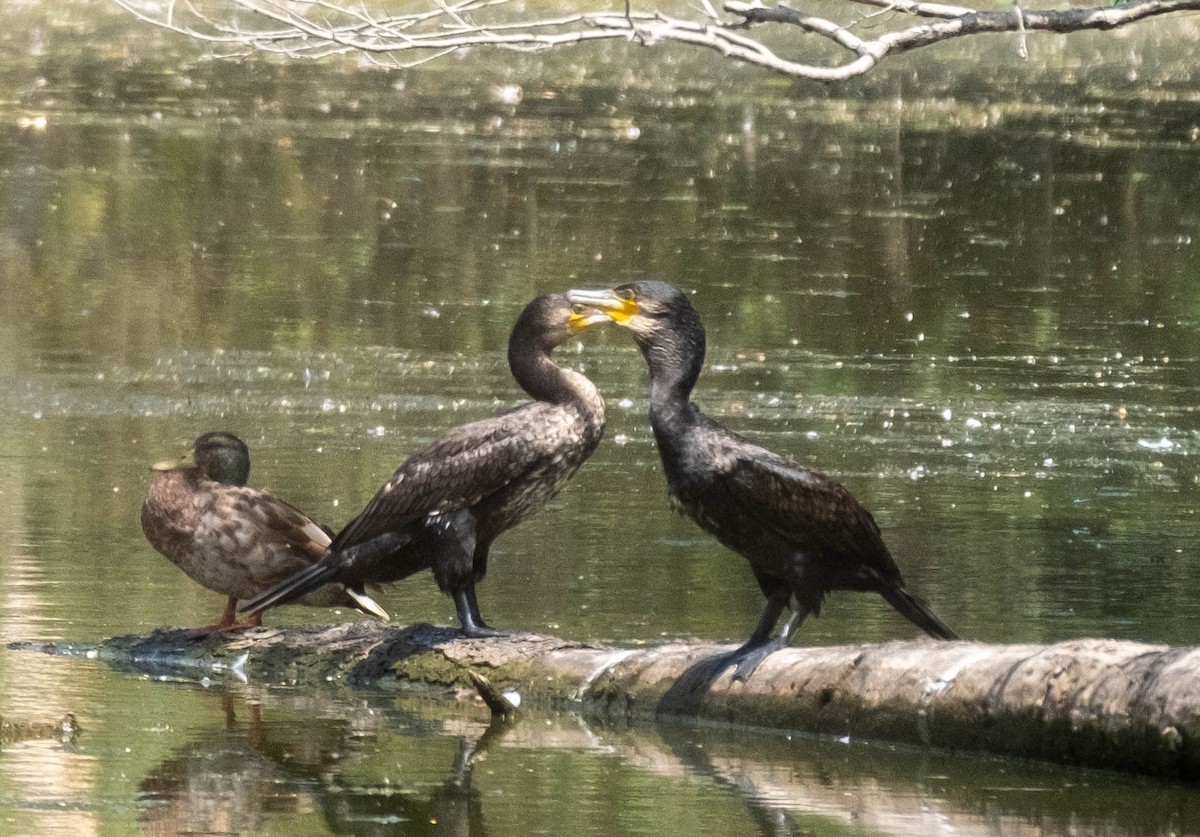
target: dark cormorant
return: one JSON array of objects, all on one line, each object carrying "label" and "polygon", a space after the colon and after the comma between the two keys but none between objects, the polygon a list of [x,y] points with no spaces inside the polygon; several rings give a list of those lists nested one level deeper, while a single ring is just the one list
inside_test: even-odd
[{"label": "dark cormorant", "polygon": [[545,295],[531,301],[516,322],[509,341],[508,360],[514,379],[535,400],[509,412],[458,427],[428,447],[410,456],[380,489],[364,510],[337,535],[326,559],[246,604],[242,611],[252,613],[291,599],[331,580],[349,584],[396,581],[430,568],[440,588],[452,597],[463,632],[470,637],[499,635],[481,619],[474,585],[485,576],[489,547],[495,538],[541,509],[597,448],[605,423],[604,402],[593,384],[580,373],[555,365],[550,353],[568,337],[609,318],[604,314],[572,306],[563,295]]},{"label": "dark cormorant", "polygon": [[[246,486],[250,469],[249,451],[240,438],[228,432],[208,432],[195,439],[191,458],[157,463],[152,468],[160,473],[151,483],[141,514],[142,528],[151,545],[200,585],[229,597],[220,622],[193,632],[199,635],[234,628],[256,627],[261,624],[261,613],[256,613],[247,624],[236,623],[236,602],[261,594],[275,584],[312,565],[325,555],[331,542],[330,535],[296,508],[269,494]],[[336,584],[315,589],[301,602],[313,606],[350,606],[387,620],[388,614],[361,591],[344,590]]]},{"label": "dark cormorant", "polygon": [[[650,419],[666,475],[672,505],[725,545],[747,558],[768,603],[754,634],[727,661],[737,663],[735,678],[745,680],[768,654],[786,645],[807,615],[818,613],[826,593],[836,589],[878,593],[903,615],[934,638],[953,639],[957,636],[918,598],[909,592],[871,514],[837,481],[731,433],[699,410],[689,399],[703,365],[706,336],[699,316],[682,290],[662,281],[641,281],[604,291],[571,290],[566,295],[571,302],[607,312],[612,321],[632,332],[650,369]],[[795,610],[775,640],[770,636],[784,609],[791,604]]]}]

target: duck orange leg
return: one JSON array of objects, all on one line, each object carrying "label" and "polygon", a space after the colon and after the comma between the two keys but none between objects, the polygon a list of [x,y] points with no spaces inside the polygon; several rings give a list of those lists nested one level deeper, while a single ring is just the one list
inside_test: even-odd
[{"label": "duck orange leg", "polygon": [[237,618],[237,607],[238,599],[234,597],[229,597],[221,618],[217,624],[189,630],[185,633],[192,638],[203,638],[222,631],[241,630],[261,626],[262,622],[261,613],[256,613],[246,622],[239,622]]},{"label": "duck orange leg", "polygon": [[213,628],[214,632],[228,630],[240,630],[261,627],[262,623],[262,611],[252,614],[245,622],[239,622],[237,618],[237,611],[238,599],[230,596],[220,622]]}]

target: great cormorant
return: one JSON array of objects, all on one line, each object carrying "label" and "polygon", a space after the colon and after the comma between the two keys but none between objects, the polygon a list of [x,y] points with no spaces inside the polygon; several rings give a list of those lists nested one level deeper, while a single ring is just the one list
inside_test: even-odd
[{"label": "great cormorant", "polygon": [[604,402],[593,384],[580,373],[554,364],[550,353],[570,336],[608,319],[604,314],[572,306],[563,295],[541,295],[528,304],[515,324],[509,341],[508,360],[514,379],[535,400],[509,412],[458,427],[428,447],[410,456],[357,516],[335,538],[328,558],[244,605],[243,611],[252,613],[291,599],[331,580],[349,584],[396,581],[430,568],[440,588],[452,597],[463,633],[469,636],[498,636],[480,615],[474,586],[486,573],[489,547],[495,538],[541,509],[597,448],[605,423]]},{"label": "great cormorant", "polygon": [[[566,294],[570,302],[608,313],[610,320],[631,331],[648,365],[650,380],[650,419],[666,476],[672,505],[727,547],[747,558],[768,604],[750,639],[727,660],[736,663],[735,679],[745,680],[769,653],[785,646],[808,614],[817,614],[826,594],[835,589],[878,593],[903,615],[934,638],[953,639],[957,636],[917,597],[909,592],[871,514],[837,481],[729,432],[689,401],[702,367],[705,351],[705,334],[699,315],[681,289],[661,281],[640,281],[604,291],[572,290]],[[776,640],[770,636],[786,606],[795,607]]]},{"label": "great cormorant", "polygon": [[[228,596],[227,606],[218,624],[193,631],[198,635],[235,628],[260,626],[262,613],[255,613],[250,621],[240,625],[236,619],[236,602],[257,596],[280,581],[316,563],[328,552],[331,535],[293,506],[269,494],[246,486],[250,468],[249,452],[243,441],[229,432],[209,432],[195,439],[190,459],[160,462],[152,467],[159,473],[150,485],[141,513],[142,528],[150,544],[201,586]],[[313,606],[349,606],[387,620],[388,614],[361,591],[345,590],[339,584],[315,588],[301,602]]]}]

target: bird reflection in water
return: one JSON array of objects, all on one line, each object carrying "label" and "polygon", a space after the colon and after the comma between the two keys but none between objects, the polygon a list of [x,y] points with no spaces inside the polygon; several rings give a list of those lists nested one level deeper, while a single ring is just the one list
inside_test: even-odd
[{"label": "bird reflection in water", "polygon": [[[153,837],[191,833],[258,833],[287,820],[319,815],[333,833],[362,835],[407,834],[484,835],[481,805],[472,784],[474,762],[497,737],[497,724],[477,735],[461,737],[445,780],[431,786],[424,776],[411,782],[387,780],[367,784],[349,777],[370,757],[377,754],[386,729],[397,727],[397,717],[368,710],[347,716],[344,707],[336,706],[326,718],[306,700],[304,724],[265,723],[263,707],[256,701],[227,692],[219,696],[225,724],[219,729],[207,729],[150,772],[139,784],[142,833]],[[399,720],[407,735],[429,740],[444,733],[439,723],[411,716]]]}]

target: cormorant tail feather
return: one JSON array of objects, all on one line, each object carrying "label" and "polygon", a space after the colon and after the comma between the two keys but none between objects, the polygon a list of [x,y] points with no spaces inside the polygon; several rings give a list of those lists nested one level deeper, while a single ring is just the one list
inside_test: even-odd
[{"label": "cormorant tail feather", "polygon": [[954,640],[960,637],[937,617],[923,600],[902,587],[895,587],[880,594],[901,614],[932,637],[944,640]]}]

